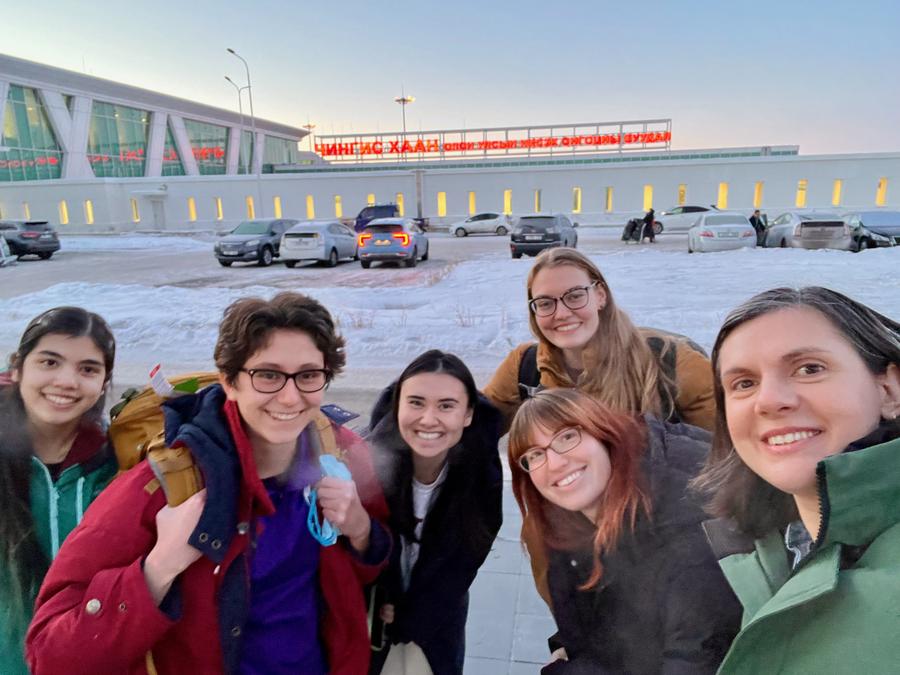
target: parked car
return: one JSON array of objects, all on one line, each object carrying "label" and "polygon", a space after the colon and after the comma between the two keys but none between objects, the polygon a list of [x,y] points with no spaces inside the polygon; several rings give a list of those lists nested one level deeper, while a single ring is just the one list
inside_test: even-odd
[{"label": "parked car", "polygon": [[300,261],[315,260],[334,268],[340,259],[357,259],[357,234],[347,226],[336,220],[328,221],[303,221],[286,231],[281,240],[280,256],[287,267],[292,268]]},{"label": "parked car", "polygon": [[373,262],[400,262],[409,267],[415,267],[419,259],[426,261],[429,255],[429,241],[421,227],[412,218],[383,218],[371,221],[358,236],[358,257],[362,267],[368,269]]},{"label": "parked car", "polygon": [[214,252],[221,266],[229,267],[235,262],[257,262],[259,266],[269,266],[280,253],[281,238],[285,231],[300,221],[288,219],[268,218],[270,219],[258,219],[241,222],[237,227],[215,244]]},{"label": "parked car", "polygon": [[576,248],[578,236],[573,224],[565,214],[544,215],[540,214],[521,216],[513,229],[510,239],[510,247],[512,258],[520,258],[524,253],[533,256],[547,248],[562,246]]},{"label": "parked car", "polygon": [[56,231],[47,221],[27,220],[1,220],[0,225],[0,233],[8,245],[10,254],[17,257],[33,254],[45,261],[60,249],[60,242]]},{"label": "parked car", "polygon": [[811,210],[794,210],[783,213],[768,223],[764,236],[764,246],[768,248],[783,247],[791,247],[809,249],[829,248],[849,251],[851,243],[850,229],[839,214],[829,211]]},{"label": "parked car", "polygon": [[[360,211],[354,220],[354,228],[357,233],[362,232],[369,223],[375,219],[390,218],[402,218],[398,204],[394,203],[385,203],[366,206]],[[423,232],[427,230],[429,225],[428,218],[412,218],[419,226]]]},{"label": "parked car", "polygon": [[686,232],[698,222],[699,218],[702,214],[717,210],[714,206],[707,207],[695,205],[681,205],[655,214],[655,222],[660,224],[663,228],[659,231],[672,232]]},{"label": "parked car", "polygon": [[688,232],[688,253],[718,251],[746,248],[755,248],[757,244],[756,232],[746,216],[739,213],[731,213],[715,210],[700,214],[699,220]]},{"label": "parked car", "polygon": [[851,241],[850,250],[859,251],[870,248],[900,245],[900,211],[889,211],[879,210],[875,211],[855,212],[846,215],[845,220],[850,231]]},{"label": "parked car", "polygon": [[512,228],[511,219],[508,215],[489,212],[491,213],[480,213],[473,215],[466,219],[450,225],[449,232],[453,235],[459,237],[464,237],[470,234],[479,233],[483,233],[496,234],[502,236],[506,235]]}]

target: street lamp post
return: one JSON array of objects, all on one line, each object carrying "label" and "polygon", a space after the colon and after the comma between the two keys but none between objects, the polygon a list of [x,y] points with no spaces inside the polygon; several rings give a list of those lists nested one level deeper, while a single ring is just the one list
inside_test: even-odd
[{"label": "street lamp post", "polygon": [[[406,141],[406,124],[405,109],[407,105],[415,101],[415,97],[406,95],[401,87],[401,96],[394,98],[395,102],[401,105],[402,113],[402,122],[403,140]],[[400,156],[405,157],[405,152]]]},{"label": "street lamp post", "polygon": [[242,61],[245,67],[247,79],[247,86],[250,108],[252,136],[253,136],[251,161],[253,172],[256,176],[257,188],[258,196],[260,204],[260,215],[263,216],[263,204],[261,188],[261,179],[260,175],[261,165],[261,157],[259,154],[252,94],[252,87],[249,66],[246,60],[231,48],[227,48],[227,51]]},{"label": "street lamp post", "polygon": [[[242,92],[244,89],[248,89],[248,86],[241,87],[236,84],[230,77],[226,75],[225,78],[231,85],[235,87],[238,97],[240,122],[239,131],[239,165],[240,163],[240,157],[243,153],[241,151],[243,143],[242,142],[244,130],[244,118],[242,108]],[[249,167],[245,161],[244,167],[245,173],[249,173]],[[249,163],[249,158],[246,159]]]},{"label": "street lamp post", "polygon": [[308,131],[309,144],[311,152],[314,152],[314,135],[313,131],[316,127],[316,124],[309,122],[301,127]]}]

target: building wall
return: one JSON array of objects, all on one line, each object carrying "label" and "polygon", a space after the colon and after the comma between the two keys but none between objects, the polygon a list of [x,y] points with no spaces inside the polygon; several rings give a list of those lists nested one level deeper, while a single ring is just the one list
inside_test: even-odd
[{"label": "building wall", "polygon": [[[763,181],[761,208],[769,214],[795,206],[799,180],[807,180],[806,207],[831,208],[835,179],[842,180],[841,208],[874,208],[879,180],[887,179],[884,207],[900,209],[900,152],[862,155],[799,156],[680,161],[571,166],[446,169],[393,169],[318,173],[264,174],[258,179],[252,176],[187,176],[150,178],[34,181],[0,184],[0,216],[10,218],[24,218],[26,202],[30,217],[50,220],[64,231],[196,230],[224,230],[247,217],[247,197],[252,198],[256,217],[274,217],[276,196],[283,216],[305,219],[310,197],[316,218],[335,217],[334,198],[340,195],[345,219],[355,216],[373,194],[375,202],[391,202],[402,192],[406,215],[417,215],[417,171],[421,177],[422,213],[439,226],[469,215],[469,193],[474,191],[477,211],[503,211],[505,190],[512,190],[512,213],[519,214],[533,212],[535,190],[541,190],[541,210],[573,212],[573,188],[581,187],[582,210],[574,216],[581,223],[618,222],[644,208],[645,186],[652,186],[652,204],[658,211],[678,204],[679,185],[685,185],[685,204],[716,204],[720,183],[728,183],[728,208],[752,211],[756,182]],[[65,201],[70,222],[60,225],[60,201]],[[85,200],[91,200],[94,224],[86,223]],[[440,192],[445,193],[446,215],[437,214]],[[612,213],[606,210],[606,188],[612,188]],[[131,199],[136,201],[140,222],[134,222]],[[190,221],[189,199],[193,199],[196,220]],[[217,199],[221,200],[222,218],[218,219]]]}]

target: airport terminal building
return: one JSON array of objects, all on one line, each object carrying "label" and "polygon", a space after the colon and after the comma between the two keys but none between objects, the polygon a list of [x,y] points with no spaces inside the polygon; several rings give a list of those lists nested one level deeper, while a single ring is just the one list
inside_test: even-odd
[{"label": "airport terminal building", "polygon": [[223,230],[248,217],[342,218],[354,216],[365,204],[396,201],[407,214],[429,217],[433,224],[451,222],[481,210],[514,213],[567,211],[583,223],[618,222],[651,206],[659,210],[682,204],[715,204],[723,208],[774,211],[792,207],[900,208],[900,152],[802,156],[797,145],[687,150],[672,149],[672,121],[666,119],[328,136],[305,139],[308,131],[246,115],[0,54],[0,218],[48,220],[64,232]]}]

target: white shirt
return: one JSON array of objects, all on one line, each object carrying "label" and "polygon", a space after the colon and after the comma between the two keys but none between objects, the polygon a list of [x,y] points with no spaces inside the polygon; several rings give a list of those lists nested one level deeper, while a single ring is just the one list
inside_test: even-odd
[{"label": "white shirt", "polygon": [[426,516],[446,479],[449,465],[445,463],[435,481],[427,485],[421,483],[413,477],[412,482],[413,513],[417,523],[414,530],[416,541],[410,540],[405,536],[401,536],[401,550],[400,563],[404,590],[408,589],[412,572],[418,558],[420,546],[419,541],[421,537]]}]

